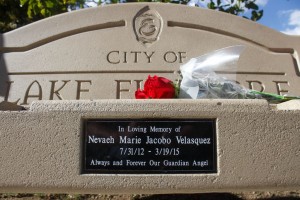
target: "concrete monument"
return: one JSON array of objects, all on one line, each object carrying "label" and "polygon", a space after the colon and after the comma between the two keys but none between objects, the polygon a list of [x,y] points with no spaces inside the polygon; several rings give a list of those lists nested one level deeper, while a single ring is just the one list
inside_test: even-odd
[{"label": "concrete monument", "polygon": [[[68,100],[123,99],[129,99],[134,98],[133,92],[139,87],[149,74],[155,74],[168,77],[173,80],[180,78],[178,74],[179,66],[190,59],[221,48],[234,45],[245,45],[246,49],[241,56],[238,65],[238,81],[243,85],[249,88],[273,93],[284,94],[300,95],[299,87],[299,37],[287,36],[247,20],[226,14],[195,8],[189,8],[156,4],[146,5],[141,4],[137,5],[130,5],[110,6],[69,13],[50,18],[2,35],[0,48],[1,56],[0,101],[14,102],[20,105],[27,106],[34,100]],[[179,14],[178,9],[187,11]]]},{"label": "concrete monument", "polygon": [[[272,106],[263,100],[226,100],[222,99],[200,100],[134,100],[134,92],[150,74],[163,76],[175,81],[180,78],[178,72],[180,65],[193,58],[215,50],[234,45],[242,45],[246,47],[238,62],[237,81],[252,89],[280,94],[300,95],[300,71],[299,64],[300,38],[285,35],[245,19],[215,11],[176,5],[154,3],[114,5],[82,10],[52,17],[5,34],[0,36],[0,102],[4,101],[0,113],[0,192],[108,193],[183,193],[255,190],[292,190],[300,187],[299,148],[300,109],[298,100]],[[236,73],[231,71],[219,71],[226,76]],[[27,109],[21,111],[20,105]]]}]

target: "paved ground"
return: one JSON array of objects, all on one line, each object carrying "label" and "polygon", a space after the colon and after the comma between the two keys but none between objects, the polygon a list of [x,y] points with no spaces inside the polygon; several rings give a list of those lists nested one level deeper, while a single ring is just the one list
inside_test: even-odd
[{"label": "paved ground", "polygon": [[57,199],[62,200],[81,200],[85,199],[90,200],[300,200],[300,189],[299,191],[279,192],[258,192],[236,193],[216,193],[194,194],[177,194],[155,195],[142,195],[138,194],[128,195],[100,195],[102,194],[94,195],[81,195],[59,194],[9,194],[11,193],[4,194],[0,194],[0,200],[36,200],[40,199],[51,200]]}]

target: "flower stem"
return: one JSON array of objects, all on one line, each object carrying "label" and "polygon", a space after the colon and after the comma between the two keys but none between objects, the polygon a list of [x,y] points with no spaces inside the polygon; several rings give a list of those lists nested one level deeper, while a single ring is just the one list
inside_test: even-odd
[{"label": "flower stem", "polygon": [[267,100],[268,102],[273,103],[280,103],[295,99],[300,99],[300,97],[298,96],[286,96],[269,93],[256,91],[255,90],[251,90],[250,93],[260,95],[262,98]]}]

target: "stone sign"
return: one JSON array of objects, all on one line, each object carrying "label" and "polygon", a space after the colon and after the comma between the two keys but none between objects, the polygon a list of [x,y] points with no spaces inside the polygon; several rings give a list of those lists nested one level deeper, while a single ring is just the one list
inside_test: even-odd
[{"label": "stone sign", "polygon": [[190,59],[218,49],[234,45],[242,45],[246,47],[239,60],[237,71],[224,70],[216,72],[229,77],[237,73],[237,81],[249,88],[281,94],[300,95],[299,60],[300,38],[287,36],[242,18],[215,11],[170,4],[141,4],[114,5],[82,10],[52,17],[1,35],[0,42],[0,192],[7,193],[132,193],[189,193],[252,190],[291,190],[300,188],[299,154],[300,150],[300,101],[294,100],[271,106],[266,100],[216,99],[162,99],[134,100],[134,93],[149,75],[163,76],[175,81],[180,79],[179,67]]},{"label": "stone sign", "polygon": [[[300,95],[299,85],[300,81],[299,62],[300,38],[285,35],[244,19],[196,8],[180,7],[180,13],[176,5],[146,4],[125,5],[88,9],[57,16],[41,21],[2,35],[0,39],[0,50],[1,54],[0,67],[0,101],[4,100],[26,106],[35,100],[68,100],[123,99],[134,99],[134,91],[141,86],[148,75],[160,75],[175,81],[181,78],[178,73],[179,67],[190,59],[218,49],[234,45],[243,45],[247,47],[242,54],[238,63],[237,81],[246,87],[260,91],[270,92],[279,94]],[[223,76],[236,72],[224,71]]]}]

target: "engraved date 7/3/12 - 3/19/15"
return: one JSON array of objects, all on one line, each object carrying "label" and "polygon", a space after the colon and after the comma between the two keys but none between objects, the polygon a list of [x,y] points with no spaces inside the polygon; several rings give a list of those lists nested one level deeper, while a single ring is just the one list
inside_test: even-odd
[{"label": "engraved date 7/3/12 - 3/19/15", "polygon": [[[148,150],[146,153],[149,154],[157,156],[167,156],[172,155],[176,156],[180,154],[180,148],[156,148],[153,150]],[[119,148],[120,155],[123,156],[143,156],[145,155],[145,149],[143,148]]]}]

